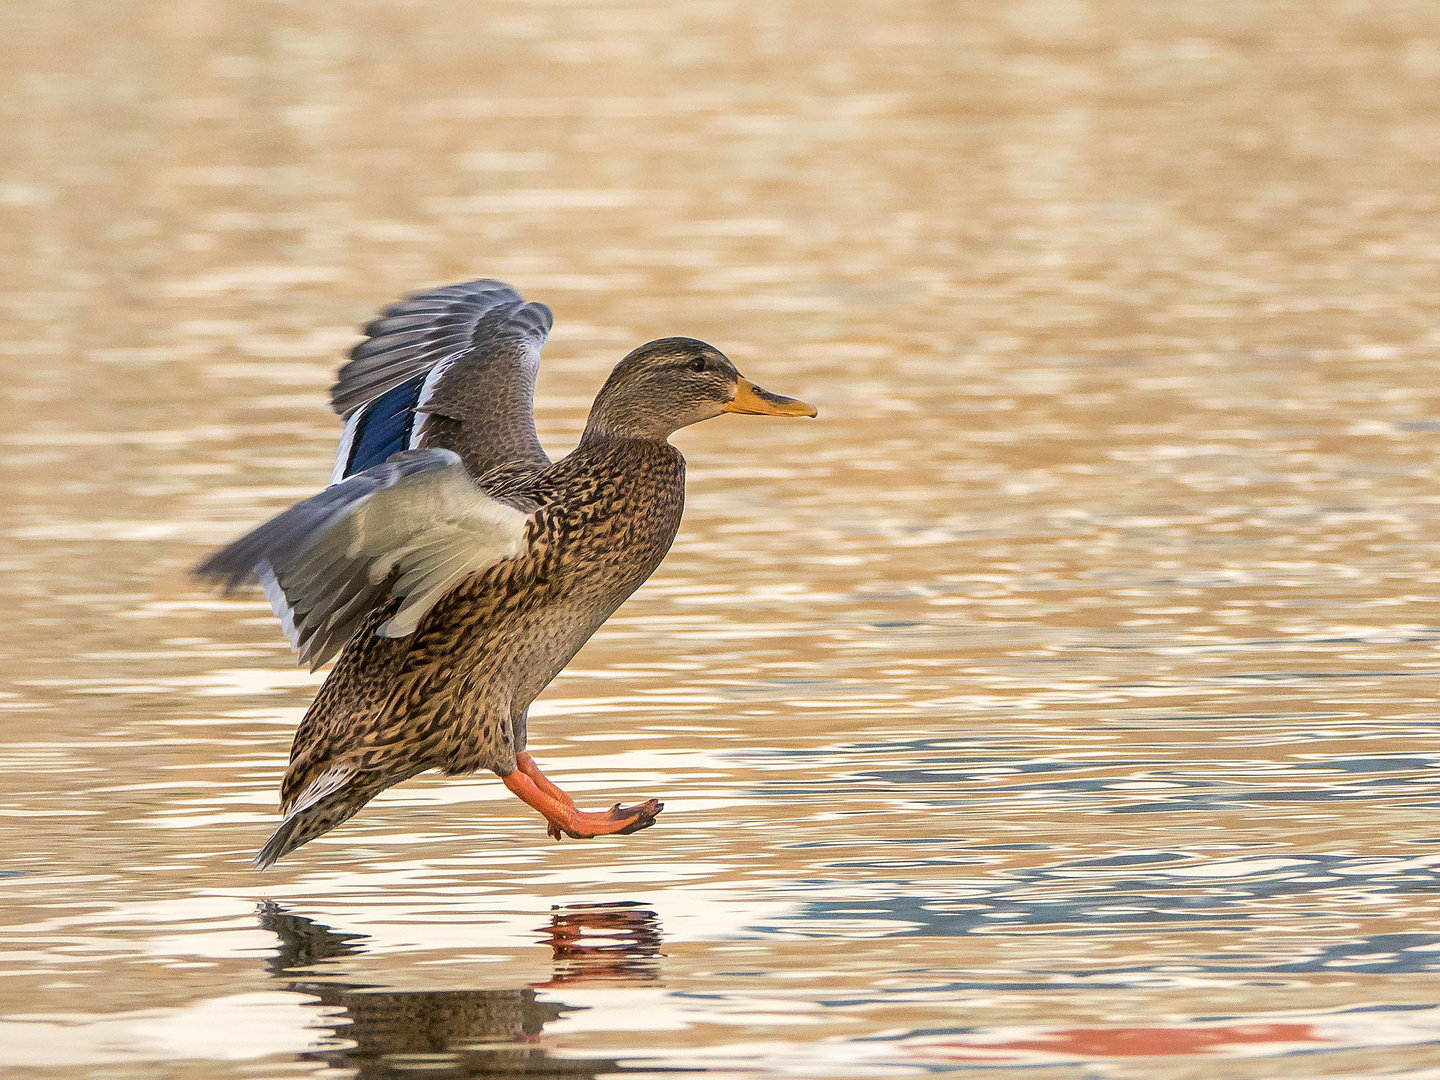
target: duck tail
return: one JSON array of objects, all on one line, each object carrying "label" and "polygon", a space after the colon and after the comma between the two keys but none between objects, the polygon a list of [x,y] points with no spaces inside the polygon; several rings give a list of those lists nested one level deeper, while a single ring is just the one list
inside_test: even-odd
[{"label": "duck tail", "polygon": [[253,858],[253,864],[263,872],[285,855],[346,821],[389,784],[382,782],[364,783],[358,771],[352,768],[332,768],[323,772],[310,782],[288,809],[284,820]]}]

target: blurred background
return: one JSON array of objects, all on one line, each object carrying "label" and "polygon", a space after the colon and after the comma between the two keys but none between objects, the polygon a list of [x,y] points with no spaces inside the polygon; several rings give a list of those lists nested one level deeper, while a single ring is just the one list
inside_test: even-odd
[{"label": "blurred background", "polygon": [[[131,1077],[690,1074],[880,1076],[1010,1070],[1013,1076],[1215,1077],[1440,1076],[1437,575],[1440,9],[1422,0],[1052,0],[698,3],[198,0],[15,0],[0,9],[0,602],[0,1075]],[[542,439],[556,457],[577,440],[590,399],[618,357],[648,338],[681,333],[710,340],[762,386],[818,404],[816,423],[728,417],[678,435],[691,466],[687,519],[672,555],[531,711],[532,751],[585,805],[664,798],[658,828],[621,840],[559,844],[491,778],[417,778],[261,879],[247,860],[269,832],[291,733],[320,680],[297,670],[263,599],[202,594],[185,573],[206,551],[326,483],[339,426],[324,401],[335,368],[373,310],[416,288],[481,276],[503,278],[556,311],[536,402]]]}]

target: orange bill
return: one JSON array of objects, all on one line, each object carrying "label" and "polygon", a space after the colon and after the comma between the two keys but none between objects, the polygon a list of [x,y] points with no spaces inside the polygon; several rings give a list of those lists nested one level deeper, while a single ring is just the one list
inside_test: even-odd
[{"label": "orange bill", "polygon": [[765,391],[744,378],[739,378],[735,398],[723,410],[731,413],[785,416],[801,416],[814,417],[818,414],[814,407],[804,402]]}]

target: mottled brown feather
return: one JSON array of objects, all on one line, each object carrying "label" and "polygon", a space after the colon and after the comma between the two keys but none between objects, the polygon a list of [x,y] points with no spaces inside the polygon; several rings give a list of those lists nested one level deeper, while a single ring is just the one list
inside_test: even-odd
[{"label": "mottled brown feather", "polygon": [[488,769],[503,775],[515,770],[515,754],[525,748],[525,713],[531,702],[606,618],[656,569],[674,540],[683,510],[684,461],[669,443],[646,440],[606,439],[592,442],[527,480],[512,481],[507,492],[534,503],[526,554],[504,561],[465,581],[438,602],[410,637],[387,640],[372,631],[392,613],[395,601],[377,610],[350,641],[299,727],[281,791],[282,809],[288,809],[315,778],[331,768],[353,768],[356,780],[326,802],[332,814],[345,807],[344,819],[385,787],[433,767],[452,774]]}]

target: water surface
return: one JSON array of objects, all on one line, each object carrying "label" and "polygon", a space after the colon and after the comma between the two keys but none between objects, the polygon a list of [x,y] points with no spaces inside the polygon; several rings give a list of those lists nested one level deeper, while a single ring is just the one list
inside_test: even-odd
[{"label": "water surface", "polygon": [[[858,1077],[934,1074],[1144,1078],[1433,1076],[1440,1067],[1440,875],[1436,449],[1440,15],[1420,3],[1014,0],[988,4],[531,4],[117,3],[13,5],[0,15],[3,392],[0,419],[0,589],[10,629],[0,642],[0,1069],[17,1076],[215,1078],[444,1075]],[[692,473],[684,528],[670,558],[535,705],[531,750],[586,805],[663,798],[660,825],[635,837],[559,843],[491,777],[412,780],[262,877],[247,862],[269,831],[290,737],[319,680],[296,669],[264,601],[199,593],[184,573],[205,551],[325,483],[337,430],[323,393],[358,323],[414,287],[483,275],[509,279],[558,314],[539,387],[540,433],[554,454],[573,445],[603,374],[633,344],[677,332],[712,340],[763,386],[817,403],[818,423],[728,417],[678,435]]]}]

